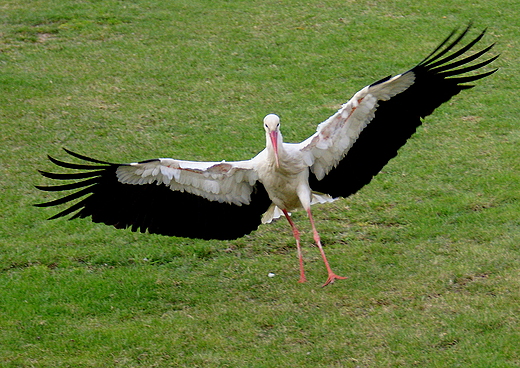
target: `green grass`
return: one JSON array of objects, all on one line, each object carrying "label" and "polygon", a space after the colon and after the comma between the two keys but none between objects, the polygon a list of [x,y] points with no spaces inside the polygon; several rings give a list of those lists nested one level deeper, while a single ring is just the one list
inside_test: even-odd
[{"label": "green grass", "polygon": [[[520,44],[516,27],[520,13],[512,1],[356,1],[156,1],[152,0],[30,1],[0,0],[0,329],[0,367],[520,367],[520,202],[518,105]],[[360,88],[386,75],[406,70],[427,55],[455,26],[463,26],[472,19],[477,29],[489,27],[486,43],[497,42],[500,71],[438,109],[376,179],[355,196],[314,210],[333,270],[350,278],[320,289],[326,275],[303,212],[294,215],[303,232],[308,283],[298,284],[296,251],[288,225],[283,221],[268,225],[237,241],[204,241],[131,233],[84,221],[45,221],[54,211],[30,206],[54,197],[34,190],[33,185],[48,183],[35,170],[52,168],[45,154],[64,157],[61,146],[109,161],[124,162],[157,157],[209,160],[250,158],[264,147],[261,118],[272,111],[282,116],[285,140],[300,141]]]}]

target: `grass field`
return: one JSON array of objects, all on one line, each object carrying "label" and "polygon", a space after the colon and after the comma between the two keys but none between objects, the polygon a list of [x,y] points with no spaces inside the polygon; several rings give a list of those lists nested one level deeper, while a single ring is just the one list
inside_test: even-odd
[{"label": "grass field", "polygon": [[[520,8],[508,0],[443,1],[284,1],[26,0],[0,0],[0,330],[0,367],[520,367],[520,209],[519,110]],[[57,211],[31,206],[55,196],[36,191],[32,185],[49,184],[35,170],[51,170],[46,154],[65,159],[63,147],[108,161],[127,162],[158,157],[207,160],[248,159],[264,148],[263,116],[274,111],[282,117],[285,141],[302,141],[358,89],[385,76],[405,71],[423,58],[456,26],[463,27],[472,20],[477,31],[489,26],[483,46],[495,42],[500,71],[438,109],[376,179],[355,196],[315,208],[315,214],[333,270],[350,278],[321,289],[326,274],[303,213],[294,213],[302,231],[309,283],[298,284],[297,258],[291,232],[284,220],[268,225],[237,241],[205,241],[132,233],[85,221],[45,221]]]}]

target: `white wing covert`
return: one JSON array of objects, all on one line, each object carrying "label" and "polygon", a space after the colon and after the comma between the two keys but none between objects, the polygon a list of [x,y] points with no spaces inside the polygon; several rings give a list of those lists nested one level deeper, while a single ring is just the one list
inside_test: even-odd
[{"label": "white wing covert", "polygon": [[142,185],[149,184],[165,185],[174,191],[186,192],[200,196],[209,200],[239,205],[249,205],[254,185],[258,178],[257,174],[253,169],[251,161],[217,162],[203,162],[185,161],[166,158],[157,159],[122,165],[118,167],[116,173],[118,181],[124,184]]},{"label": "white wing covert", "polygon": [[413,72],[409,71],[382,82],[367,86],[359,91],[332,116],[318,125],[316,133],[298,145],[304,154],[304,159],[318,180],[322,179],[328,172],[338,164],[355,142],[361,132],[371,121],[375,115],[379,101],[385,101],[404,91],[414,83],[415,77]]}]

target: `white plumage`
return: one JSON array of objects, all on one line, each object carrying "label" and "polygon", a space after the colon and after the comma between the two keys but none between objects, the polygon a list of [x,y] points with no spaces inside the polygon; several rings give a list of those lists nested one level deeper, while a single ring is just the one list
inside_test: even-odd
[{"label": "white plumage", "polygon": [[464,75],[492,62],[496,56],[476,64],[467,65],[488,52],[493,45],[467,56],[467,52],[483,37],[484,32],[460,49],[453,51],[468,31],[469,27],[453,40],[455,31],[431,54],[411,70],[393,77],[387,77],[360,90],[332,116],[317,126],[316,133],[300,143],[284,143],[280,130],[280,118],[272,113],[263,118],[267,147],[251,160],[228,162],[197,162],[162,158],[127,164],[115,164],[97,160],[68,151],[72,156],[97,164],[91,165],[68,163],[50,158],[56,165],[82,172],[61,174],[42,172],[43,176],[59,180],[84,180],[62,185],[38,188],[47,191],[58,191],[85,188],[62,198],[38,205],[43,206],[57,205],[83,198],[79,201],[51,218],[56,218],[76,212],[71,218],[92,216],[92,220],[117,227],[175,236],[197,237],[207,239],[232,239],[251,232],[262,222],[267,223],[284,214],[289,221],[296,241],[300,267],[300,282],[305,281],[299,232],[290,216],[290,212],[302,208],[307,212],[316,242],[328,272],[326,285],[342,278],[332,271],[324,252],[311,212],[311,204],[332,201],[335,197],[352,195],[368,183],[397,152],[420,124],[422,118],[430,114],[439,106],[461,91],[473,87],[466,84],[492,74],[495,70],[473,75]]}]

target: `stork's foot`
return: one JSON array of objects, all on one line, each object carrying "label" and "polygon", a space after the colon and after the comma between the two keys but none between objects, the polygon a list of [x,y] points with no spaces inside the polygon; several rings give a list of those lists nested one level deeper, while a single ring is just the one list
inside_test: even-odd
[{"label": "stork's foot", "polygon": [[301,283],[305,283],[307,281],[305,276],[301,275],[303,276],[300,276],[300,278],[298,282]]},{"label": "stork's foot", "polygon": [[348,278],[347,277],[339,276],[333,273],[329,273],[329,275],[327,281],[321,286],[324,287],[332,283],[337,279],[339,280],[344,279]]}]

